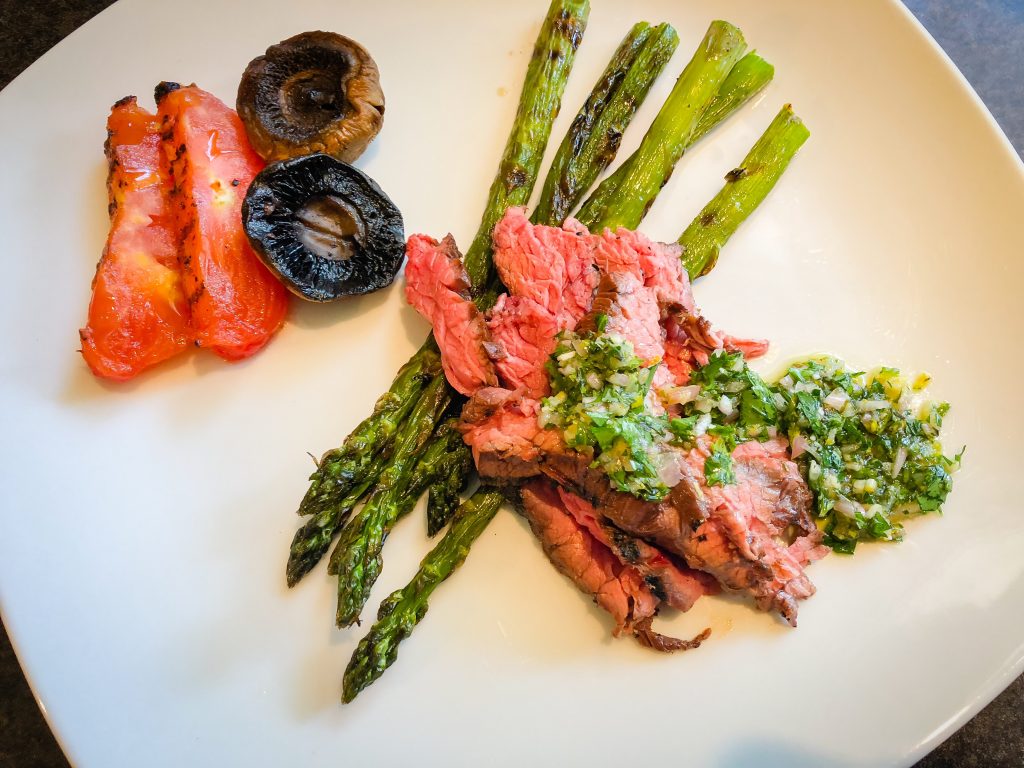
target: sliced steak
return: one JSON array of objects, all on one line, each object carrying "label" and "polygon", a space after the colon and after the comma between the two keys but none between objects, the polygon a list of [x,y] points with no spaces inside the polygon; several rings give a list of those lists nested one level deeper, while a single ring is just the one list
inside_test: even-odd
[{"label": "sliced steak", "polygon": [[616,232],[606,229],[600,236],[596,237],[595,262],[603,274],[628,273],[639,279],[645,286],[653,290],[659,305],[663,307],[680,306],[690,313],[696,312],[689,281],[681,262],[682,249],[679,245],[654,242],[641,233],[619,227]]},{"label": "sliced steak", "polygon": [[594,248],[591,236],[583,226],[571,219],[562,227],[534,225],[530,223],[523,208],[509,208],[493,230],[494,262],[502,281],[513,296],[530,299],[546,309],[559,320],[561,329],[570,328],[588,311],[598,275],[594,267]]},{"label": "sliced steak", "polygon": [[551,562],[583,592],[592,596],[596,604],[611,614],[616,624],[613,635],[629,632],[643,645],[664,652],[695,648],[711,633],[708,628],[692,640],[682,640],[662,635],[652,629],[651,623],[660,602],[639,568],[621,562],[613,552],[570,514],[557,487],[549,481],[533,480],[523,486],[520,493],[522,511]]},{"label": "sliced steak", "polygon": [[690,567],[705,571],[729,589],[749,594],[762,610],[775,610],[795,626],[798,600],[809,597],[815,591],[802,566],[828,552],[820,543],[821,536],[810,516],[810,494],[792,461],[787,460],[784,440],[745,443],[734,450],[733,463],[737,481],[733,486],[708,486],[702,474],[707,445],[689,452],[681,466],[681,479],[662,503],[649,503],[613,489],[606,476],[583,455],[565,446],[556,430],[541,430],[537,425],[535,407],[502,390],[483,390],[469,402],[463,416],[463,431],[483,477],[508,482],[543,475],[586,500],[595,511],[597,520],[681,558]]},{"label": "sliced steak", "polygon": [[[810,513],[811,496],[794,463],[787,458],[785,441],[780,438],[761,443],[752,440],[737,447],[732,454],[736,483],[725,486],[706,486],[701,471],[699,478],[712,510],[710,517],[696,530],[687,554],[688,563],[714,574],[726,587],[751,593],[762,610],[776,610],[792,625],[796,626],[797,600],[812,596],[816,590],[803,570],[804,565],[825,555],[828,551],[821,543],[821,535]],[[709,441],[702,441],[701,445],[690,452],[690,462],[701,467],[710,450]]]},{"label": "sliced steak", "polygon": [[486,330],[483,316],[472,301],[469,292],[469,281],[454,239],[449,234],[441,243],[424,235],[414,235],[408,239],[406,249],[407,261],[405,269],[407,301],[430,322],[442,356],[442,364],[449,383],[463,395],[470,395],[481,387],[497,385],[498,381],[493,363],[485,350]]},{"label": "sliced steak", "polygon": [[613,634],[630,631],[634,622],[655,615],[658,601],[635,568],[622,565],[607,548],[574,521],[563,505],[554,485],[543,481],[531,481],[520,490],[524,514],[553,564],[583,591],[592,596],[597,604],[611,614],[617,624]]},{"label": "sliced steak", "polygon": [[654,594],[670,606],[682,611],[688,611],[700,596],[708,594],[717,594],[720,590],[718,583],[710,575],[688,568],[676,559],[644,541],[626,533],[599,516],[597,510],[588,502],[579,496],[559,487],[558,492],[565,507],[576,521],[613,552],[622,563],[637,568]]},{"label": "sliced steak", "polygon": [[632,343],[636,355],[648,365],[661,360],[664,354],[665,330],[660,323],[660,312],[654,289],[646,287],[636,276],[626,272],[603,273],[590,312],[579,321],[576,331],[583,333],[596,331],[599,316],[607,317],[605,332],[619,336]]},{"label": "sliced steak", "polygon": [[692,372],[695,368],[706,364],[711,354],[718,349],[724,349],[730,352],[740,351],[747,360],[766,354],[769,345],[767,341],[742,339],[722,333],[716,329],[701,315],[681,308],[669,310],[664,324],[666,332],[665,351],[665,363],[679,384],[687,383]]},{"label": "sliced steak", "polygon": [[509,388],[521,390],[527,398],[540,398],[550,393],[549,380],[545,365],[549,356],[556,346],[558,333],[564,330],[557,317],[546,308],[529,298],[502,294],[488,316],[487,325],[491,341],[485,346],[494,363],[504,385]]},{"label": "sliced steak", "polygon": [[517,392],[494,387],[480,389],[464,406],[459,424],[464,440],[471,448],[477,469],[481,476],[502,483],[537,476],[543,449],[562,443],[556,431],[539,429],[537,416],[540,406],[537,401],[523,398]]}]

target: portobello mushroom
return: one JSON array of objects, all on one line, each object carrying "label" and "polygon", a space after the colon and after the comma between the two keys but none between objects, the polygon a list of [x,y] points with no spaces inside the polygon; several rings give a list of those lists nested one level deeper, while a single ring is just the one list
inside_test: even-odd
[{"label": "portobello mushroom", "polygon": [[271,47],[247,66],[239,85],[236,107],[253,147],[268,162],[319,152],[326,153],[350,163],[360,156],[382,127],[385,103],[377,66],[367,50],[352,39],[334,33],[315,31],[298,34]]},{"label": "portobello mushroom", "polygon": [[256,253],[293,293],[309,301],[326,302],[343,296],[372,292],[392,283],[404,257],[404,224],[399,210],[375,182],[363,172],[328,155],[318,153],[270,164],[254,178],[243,201],[242,218],[245,231]]}]

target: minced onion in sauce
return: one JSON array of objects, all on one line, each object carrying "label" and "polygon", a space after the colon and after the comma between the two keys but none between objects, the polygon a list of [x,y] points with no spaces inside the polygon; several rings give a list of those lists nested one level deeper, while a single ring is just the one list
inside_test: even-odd
[{"label": "minced onion in sauce", "polygon": [[600,331],[595,334],[562,333],[548,363],[552,394],[541,401],[540,426],[560,429],[567,444],[590,457],[617,489],[649,501],[662,500],[679,478],[674,446],[692,447],[700,436],[712,437],[703,472],[709,486],[735,483],[731,453],[740,442],[785,436],[814,496],[814,507],[827,544],[838,551],[852,553],[858,541],[869,539],[896,541],[904,535],[901,520],[908,515],[942,510],[963,452],[953,457],[944,455],[939,437],[949,405],[924,399],[927,376],[908,381],[894,368],[882,368],[870,374],[851,371],[838,358],[822,357],[796,363],[772,386],[748,367],[740,352],[717,351],[692,374],[689,384],[659,393],[678,415],[653,414],[645,404],[657,365],[644,367],[628,341]]}]

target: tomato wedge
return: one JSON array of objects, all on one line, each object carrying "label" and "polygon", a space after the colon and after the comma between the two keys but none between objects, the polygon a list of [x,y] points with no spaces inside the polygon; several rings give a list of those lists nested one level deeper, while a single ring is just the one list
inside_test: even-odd
[{"label": "tomato wedge", "polygon": [[180,254],[185,291],[189,301],[196,343],[231,361],[248,357],[263,347],[283,323],[288,307],[288,292],[259,259],[250,246],[241,223],[241,205],[251,180],[265,165],[249,144],[243,127],[236,113],[215,97],[193,85],[185,87],[163,82],[157,89],[158,113],[162,122],[164,149],[175,187],[172,197],[181,237]]},{"label": "tomato wedge", "polygon": [[182,284],[177,247],[177,236],[169,196],[171,184],[162,160],[163,152],[159,119],[138,105],[132,96],[115,103],[107,122],[108,193],[111,229],[94,277],[86,327],[80,330],[82,354],[95,375],[118,381],[130,379],[145,369],[184,351],[192,341],[188,304]]}]

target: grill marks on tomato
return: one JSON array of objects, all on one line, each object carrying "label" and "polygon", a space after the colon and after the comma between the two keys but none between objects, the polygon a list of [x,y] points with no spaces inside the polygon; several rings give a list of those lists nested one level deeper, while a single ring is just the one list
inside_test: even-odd
[{"label": "grill marks on tomato", "polygon": [[181,87],[163,83],[157,90],[158,112],[164,137],[165,163],[174,182],[172,196],[180,240],[179,249],[183,283],[190,307],[197,346],[207,347],[226,360],[244,359],[261,349],[283,324],[288,306],[287,291],[254,254],[241,225],[241,206],[246,188],[264,164],[249,145],[236,113],[210,94],[194,86]]},{"label": "grill marks on tomato", "polygon": [[94,278],[86,325],[80,332],[83,357],[95,375],[117,381],[130,379],[149,367],[177,355],[190,345],[193,335],[189,320],[190,313],[181,279],[170,198],[171,182],[163,167],[159,119],[138,105],[134,97],[126,97],[115,104],[108,119],[105,152],[108,162],[108,210],[111,221],[109,235]]},{"label": "grill marks on tomato", "polygon": [[227,360],[239,360],[259,351],[282,325],[287,309],[287,293],[252,251],[241,225],[240,208],[247,187],[263,164],[249,146],[237,114],[214,97],[196,87],[162,83],[155,89],[159,109],[156,115],[140,107],[132,95],[113,105],[107,125],[108,194],[111,228],[94,280],[86,327],[80,330],[83,357],[95,375],[122,382],[194,345],[206,347]]}]

